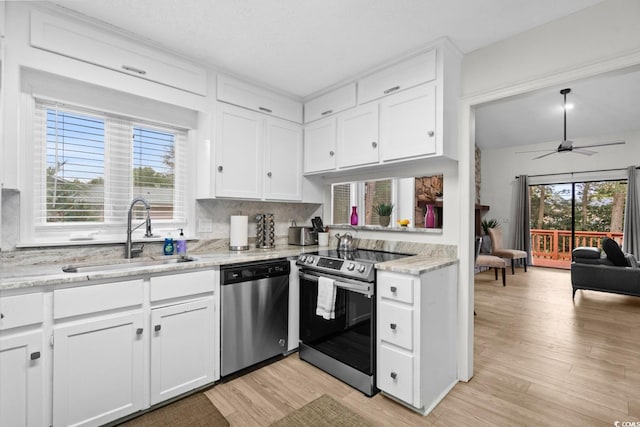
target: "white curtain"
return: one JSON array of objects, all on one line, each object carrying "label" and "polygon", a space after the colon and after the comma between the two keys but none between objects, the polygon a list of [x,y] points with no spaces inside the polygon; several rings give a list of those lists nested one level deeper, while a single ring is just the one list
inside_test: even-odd
[{"label": "white curtain", "polygon": [[637,176],[635,165],[628,167],[628,173],[627,196],[624,215],[623,246],[623,251],[634,255],[636,259],[640,256],[640,211],[638,203]]},{"label": "white curtain", "polygon": [[530,240],[530,216],[528,184],[528,179],[527,175],[521,175],[516,179],[517,189],[517,198],[515,222],[514,245],[514,249],[522,250],[527,252],[527,256],[526,261],[528,266],[532,264],[532,258]]}]

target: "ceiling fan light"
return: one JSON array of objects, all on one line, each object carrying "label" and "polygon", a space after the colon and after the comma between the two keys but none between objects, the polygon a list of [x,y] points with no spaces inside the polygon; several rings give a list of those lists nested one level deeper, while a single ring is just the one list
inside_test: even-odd
[{"label": "ceiling fan light", "polygon": [[572,103],[567,103],[562,107],[566,110],[572,110],[574,108],[574,104]]}]

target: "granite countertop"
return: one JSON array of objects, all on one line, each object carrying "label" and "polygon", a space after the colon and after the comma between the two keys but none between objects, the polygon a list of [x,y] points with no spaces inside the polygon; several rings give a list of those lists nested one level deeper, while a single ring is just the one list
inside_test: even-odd
[{"label": "granite countertop", "polygon": [[[239,263],[281,258],[290,258],[295,257],[301,253],[318,251],[318,246],[302,246],[284,245],[269,250],[255,249],[240,252],[220,251],[191,255],[195,260],[190,262],[156,265],[138,266],[127,268],[126,263],[135,263],[139,261],[153,260],[155,258],[137,258],[130,260],[116,260],[115,262],[124,264],[122,268],[107,270],[78,273],[62,273],[63,264],[52,264],[9,266],[3,266],[0,270],[0,291],[4,290],[37,287],[43,287],[70,284],[82,285],[94,280],[117,279],[134,275],[138,276],[190,270]],[[457,258],[423,255],[416,255],[397,260],[377,263],[376,268],[383,270],[416,275],[457,263]],[[92,265],[98,263],[84,262],[77,265]]]}]

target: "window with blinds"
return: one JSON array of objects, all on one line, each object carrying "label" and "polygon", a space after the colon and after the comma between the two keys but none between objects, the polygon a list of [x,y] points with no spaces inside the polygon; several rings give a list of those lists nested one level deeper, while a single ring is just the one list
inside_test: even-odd
[{"label": "window with blinds", "polygon": [[[184,222],[184,156],[187,134],[185,130],[89,110],[36,100],[34,135],[35,141],[35,224],[42,227],[65,224],[69,226],[87,224],[126,224],[127,210],[132,199],[141,195],[150,202],[152,219],[174,222]],[[138,216],[144,217],[142,210]]]},{"label": "window with blinds", "polygon": [[379,217],[374,207],[382,203],[387,204],[393,204],[393,179],[384,179],[386,180],[368,181],[364,182],[365,225],[379,225]]},{"label": "window with blinds", "polygon": [[332,184],[332,224],[350,224],[351,207],[355,202],[354,185],[351,183],[347,183],[343,184]]}]

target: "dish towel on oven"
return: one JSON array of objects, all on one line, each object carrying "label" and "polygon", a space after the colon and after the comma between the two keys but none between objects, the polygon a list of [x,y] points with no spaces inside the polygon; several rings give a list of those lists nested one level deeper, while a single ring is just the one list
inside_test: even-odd
[{"label": "dish towel on oven", "polygon": [[324,277],[319,277],[318,282],[318,293],[317,300],[316,315],[321,316],[326,320],[335,319],[335,310],[336,290],[332,279]]}]

